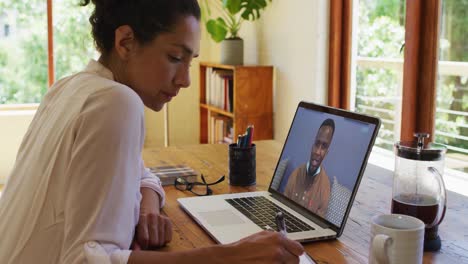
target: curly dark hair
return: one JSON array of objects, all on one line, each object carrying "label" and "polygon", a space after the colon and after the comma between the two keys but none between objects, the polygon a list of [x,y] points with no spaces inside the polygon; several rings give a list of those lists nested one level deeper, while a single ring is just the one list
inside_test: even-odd
[{"label": "curly dark hair", "polygon": [[143,44],[150,42],[161,32],[169,32],[180,16],[193,16],[200,21],[200,8],[197,0],[82,0],[80,5],[85,6],[91,2],[96,6],[89,20],[92,26],[92,33],[97,49],[102,53],[107,53],[111,51],[114,45],[115,35],[115,30],[122,25],[128,25],[133,29],[136,39]]}]

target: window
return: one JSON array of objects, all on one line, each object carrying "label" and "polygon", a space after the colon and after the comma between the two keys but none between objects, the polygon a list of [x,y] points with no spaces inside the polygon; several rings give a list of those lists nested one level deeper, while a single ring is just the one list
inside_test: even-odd
[{"label": "window", "polygon": [[[48,69],[54,69],[53,73],[58,78],[74,73],[83,68],[94,53],[94,49],[88,18],[91,13],[91,7],[82,7],[78,5],[79,1],[58,1],[34,0],[28,1],[14,0],[0,2],[0,9],[4,13],[0,18],[0,22],[4,21],[4,37],[0,37],[0,104],[12,104],[39,103],[48,88]],[[48,32],[47,10],[48,6],[53,8],[52,16],[53,26],[53,32]],[[54,48],[49,51],[48,44],[48,33],[53,36]],[[48,63],[48,56],[53,58],[54,64]]]},{"label": "window", "polygon": [[405,1],[395,0],[386,1],[360,0],[358,7],[358,18],[355,30],[357,38],[355,42],[357,55],[353,61],[356,66],[351,88],[351,109],[366,114],[380,117],[382,124],[375,145],[387,149],[391,150],[394,143],[399,140],[400,136],[401,111],[403,75],[403,45],[405,38]]},{"label": "window", "polygon": [[[447,167],[468,172],[468,45],[466,29],[468,25],[468,0],[382,0],[378,1],[362,0],[335,0],[331,2],[330,31],[329,104],[336,107],[346,108],[380,117],[382,121],[382,127],[375,145],[384,149],[391,150],[394,142],[398,140],[413,140],[413,132],[429,132],[432,140],[446,145],[448,149]],[[334,21],[340,17],[342,21],[340,27],[334,27]],[[352,23],[352,27],[345,26]],[[337,46],[343,47],[337,50]]]},{"label": "window", "polygon": [[53,11],[54,25],[54,45],[55,79],[57,80],[74,73],[83,70],[91,58],[96,57],[96,51],[91,34],[91,26],[88,19],[92,11],[92,4],[85,7],[77,5],[78,1],[75,0],[71,1],[54,1]]},{"label": "window", "polygon": [[458,0],[444,0],[442,3],[441,26],[440,33],[438,75],[437,86],[436,117],[435,127],[436,141],[446,145],[448,149],[447,156],[451,158],[448,162],[451,167],[468,173],[468,43],[468,1]]}]

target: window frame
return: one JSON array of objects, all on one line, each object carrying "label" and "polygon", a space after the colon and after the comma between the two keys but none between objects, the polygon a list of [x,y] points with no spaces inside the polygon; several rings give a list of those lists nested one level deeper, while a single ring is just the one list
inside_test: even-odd
[{"label": "window frame", "polygon": [[437,84],[438,49],[440,22],[441,4],[441,0],[424,1],[426,0],[407,0],[406,3],[405,47],[403,76],[401,140],[409,141],[413,141],[414,137],[414,133],[419,132],[430,133],[432,142],[435,138],[435,123]]},{"label": "window frame", "polygon": [[47,55],[48,59],[48,83],[49,89],[55,81],[55,77],[54,56],[54,43],[53,38],[54,40],[53,33],[53,0],[47,0],[47,17],[48,45],[48,51]]},{"label": "window frame", "polygon": [[[400,140],[412,141],[416,132],[422,132],[434,135],[435,127],[436,99],[437,83],[438,45],[441,11],[441,0],[430,1],[422,0],[406,0],[405,43],[403,75],[401,125]],[[351,102],[351,62],[353,23],[352,15],[353,11],[353,4],[358,1],[346,0],[331,0],[330,7],[329,72],[328,105],[349,110]],[[431,137],[429,141],[433,141],[435,137]]]},{"label": "window frame", "polygon": [[330,3],[330,18],[329,23],[330,27],[329,40],[329,53],[328,86],[328,105],[334,107],[350,110],[351,86],[351,63],[352,41],[352,18],[353,14],[352,9],[354,1],[352,0],[332,0]]},{"label": "window frame", "polygon": [[[55,81],[54,53],[54,43],[53,38],[54,40],[53,29],[53,0],[47,0],[46,4],[47,18],[47,47],[47,53],[48,88],[50,88]],[[6,111],[29,110],[35,110],[39,107],[39,103],[16,103],[14,104],[0,104],[0,111],[4,112]]]}]

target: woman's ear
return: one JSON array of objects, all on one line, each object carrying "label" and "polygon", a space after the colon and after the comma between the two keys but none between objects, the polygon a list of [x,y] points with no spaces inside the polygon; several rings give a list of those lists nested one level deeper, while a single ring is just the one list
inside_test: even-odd
[{"label": "woman's ear", "polygon": [[133,29],[130,26],[126,25],[122,25],[115,30],[115,36],[114,47],[119,57],[123,60],[128,60],[129,56],[132,54],[136,47],[136,40]]}]

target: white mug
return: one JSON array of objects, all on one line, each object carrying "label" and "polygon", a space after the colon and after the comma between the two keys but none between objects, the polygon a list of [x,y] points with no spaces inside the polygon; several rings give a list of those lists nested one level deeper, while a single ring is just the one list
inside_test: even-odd
[{"label": "white mug", "polygon": [[372,264],[413,264],[422,263],[423,255],[424,232],[425,224],[417,218],[408,215],[392,214],[386,214],[382,215],[373,216],[371,223],[371,236],[369,258],[369,263]]}]

